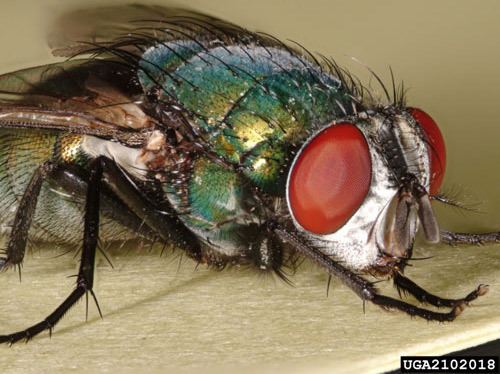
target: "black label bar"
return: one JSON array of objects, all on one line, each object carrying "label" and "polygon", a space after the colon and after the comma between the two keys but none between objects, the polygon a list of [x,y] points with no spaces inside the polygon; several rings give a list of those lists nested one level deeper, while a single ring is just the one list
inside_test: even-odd
[{"label": "black label bar", "polygon": [[492,373],[496,374],[499,373],[499,356],[445,356],[401,356],[400,367],[401,373]]}]

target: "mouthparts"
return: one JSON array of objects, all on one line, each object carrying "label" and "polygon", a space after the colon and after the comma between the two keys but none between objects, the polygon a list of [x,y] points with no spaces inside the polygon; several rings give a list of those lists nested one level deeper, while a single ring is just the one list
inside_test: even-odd
[{"label": "mouthparts", "polygon": [[432,208],[429,196],[427,192],[414,175],[408,173],[401,181],[401,185],[398,191],[389,203],[387,207],[380,215],[375,224],[373,233],[381,254],[389,257],[403,259],[408,259],[411,255],[415,235],[418,227],[418,222],[422,226],[424,235],[427,242],[436,243],[440,242],[440,234],[439,227]]}]

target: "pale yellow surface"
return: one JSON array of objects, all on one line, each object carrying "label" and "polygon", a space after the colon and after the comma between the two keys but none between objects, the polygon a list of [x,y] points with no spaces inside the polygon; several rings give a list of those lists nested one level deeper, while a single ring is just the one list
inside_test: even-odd
[{"label": "pale yellow surface", "polygon": [[[0,347],[0,369],[1,373],[155,371],[217,371],[245,367],[249,371],[273,370],[307,372],[378,372],[398,367],[400,354],[442,354],[500,337],[500,247],[458,248],[418,245],[416,256],[434,255],[433,260],[417,261],[406,273],[421,285],[441,295],[451,297],[464,295],[480,283],[488,283],[492,290],[452,324],[429,323],[397,313],[389,313],[367,304],[364,315],[361,301],[349,290],[334,281],[329,299],[325,297],[327,276],[307,263],[294,278],[294,288],[237,269],[220,273],[205,270],[185,261],[178,272],[176,257],[159,257],[159,251],[133,250],[127,255],[113,253],[114,270],[102,261],[98,267],[96,290],[105,318],[100,320],[92,303],[87,324],[84,303],[79,303],[57,327],[51,341],[46,333],[29,344]],[[334,56],[363,75],[363,68],[348,60],[352,55],[388,78],[388,63],[410,88],[410,103],[431,113],[441,127],[447,143],[449,160],[445,185],[461,191],[466,200],[480,203],[481,214],[460,214],[451,209],[437,209],[441,226],[461,230],[500,229],[499,163],[500,159],[500,22],[500,3],[493,1],[422,1],[418,2],[386,1],[283,1],[191,0],[188,5],[193,9],[205,11],[250,28],[269,32],[279,37],[293,39],[313,50]],[[66,276],[76,273],[76,263],[71,254],[57,258],[52,250],[42,247],[25,260],[21,285],[15,272],[0,274],[0,327],[2,333],[15,331],[43,318],[70,292],[74,279]],[[103,2],[44,0],[0,3],[1,72],[51,61],[41,29],[51,16],[66,9]],[[381,284],[388,293],[395,294],[390,284]],[[158,2],[160,4],[182,6],[182,2]]]}]

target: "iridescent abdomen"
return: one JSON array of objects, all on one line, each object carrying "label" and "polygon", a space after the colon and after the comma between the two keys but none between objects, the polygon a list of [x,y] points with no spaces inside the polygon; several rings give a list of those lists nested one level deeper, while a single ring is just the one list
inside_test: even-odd
[{"label": "iridescent abdomen", "polygon": [[[72,165],[76,167],[83,167],[81,157],[80,140],[81,136],[62,133],[51,133],[45,130],[18,129],[0,129],[0,205],[1,209],[0,228],[2,232],[8,232],[13,221],[18,205],[35,170],[46,161],[50,161],[63,165]],[[65,243],[78,243],[82,240],[84,197],[64,189],[55,181],[49,178],[43,185],[39,196],[32,227],[30,234],[34,235],[34,239]],[[109,217],[109,211],[102,214],[101,237],[103,241],[121,240],[134,236],[127,229]]]}]

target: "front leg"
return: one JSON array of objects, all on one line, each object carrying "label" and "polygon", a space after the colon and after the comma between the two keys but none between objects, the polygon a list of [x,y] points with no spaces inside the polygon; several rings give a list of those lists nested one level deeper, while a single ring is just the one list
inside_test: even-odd
[{"label": "front leg", "polygon": [[493,244],[500,243],[500,232],[494,232],[477,234],[473,233],[460,233],[443,230],[440,231],[441,242],[450,245],[458,245],[462,244],[469,245],[476,245]]},{"label": "front leg", "polygon": [[[440,230],[440,241],[445,244],[452,245],[474,245],[493,244],[500,243],[500,232],[476,233],[462,233],[445,230]],[[440,203],[442,203],[448,206],[452,206],[469,211],[475,211],[475,210],[453,199],[451,199],[443,195],[435,195],[430,197],[431,199]]]},{"label": "front leg", "polygon": [[422,303],[426,303],[438,307],[453,307],[460,304],[467,304],[479,297],[487,293],[488,289],[488,285],[480,285],[473,291],[463,298],[459,299],[448,299],[440,297],[430,293],[400,273],[396,273],[394,276],[394,285],[397,289],[401,298],[401,291],[409,293]]},{"label": "front leg", "polygon": [[[437,312],[419,307],[396,299],[379,294],[379,292],[372,283],[342,265],[320,251],[303,243],[299,237],[278,226],[272,228],[280,240],[291,245],[295,250],[304,255],[325,269],[329,274],[338,278],[346,285],[354,291],[361,299],[369,301],[387,310],[400,310],[412,316],[417,316],[428,320],[444,322],[447,321],[452,321],[467,307],[467,301],[460,302],[453,306],[448,313]],[[475,297],[480,296],[485,293],[480,293]]]}]

